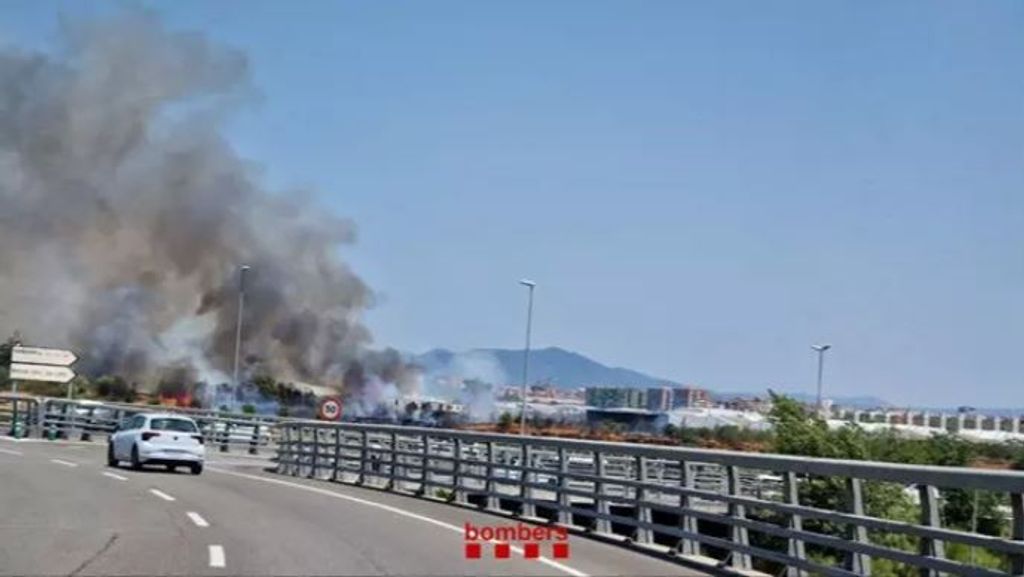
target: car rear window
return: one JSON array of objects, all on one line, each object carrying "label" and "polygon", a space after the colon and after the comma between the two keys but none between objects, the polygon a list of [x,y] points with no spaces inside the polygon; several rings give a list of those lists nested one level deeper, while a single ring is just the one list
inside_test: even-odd
[{"label": "car rear window", "polygon": [[192,433],[197,432],[197,428],[193,422],[181,419],[166,418],[152,419],[149,427],[153,430],[161,430],[183,432]]}]

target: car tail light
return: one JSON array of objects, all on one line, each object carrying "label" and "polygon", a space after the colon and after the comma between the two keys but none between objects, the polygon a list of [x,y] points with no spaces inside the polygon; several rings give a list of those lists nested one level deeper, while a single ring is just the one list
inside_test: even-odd
[{"label": "car tail light", "polygon": [[143,432],[141,436],[142,440],[144,441],[148,441],[153,438],[159,436],[160,434],[156,432]]},{"label": "car tail light", "polygon": [[204,440],[202,436],[200,435],[193,435],[193,438],[197,440],[200,445],[204,444]]}]

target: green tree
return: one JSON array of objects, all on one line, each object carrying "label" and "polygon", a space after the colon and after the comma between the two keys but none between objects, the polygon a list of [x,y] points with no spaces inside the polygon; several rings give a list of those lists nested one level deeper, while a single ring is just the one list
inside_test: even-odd
[{"label": "green tree", "polygon": [[502,432],[507,432],[511,430],[513,425],[513,416],[508,412],[503,412],[500,416],[497,425],[497,429]]}]

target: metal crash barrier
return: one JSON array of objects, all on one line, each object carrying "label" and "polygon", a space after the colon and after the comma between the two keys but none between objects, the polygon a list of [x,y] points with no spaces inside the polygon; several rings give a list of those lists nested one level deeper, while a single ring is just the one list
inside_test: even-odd
[{"label": "metal crash barrier", "polygon": [[274,426],[279,418],[198,409],[49,398],[7,394],[0,396],[0,432],[11,436],[69,440],[92,441],[97,434],[104,438],[114,432],[118,426],[138,413],[159,412],[180,414],[196,421],[209,448],[223,452],[244,450],[253,455],[267,449],[274,443]]},{"label": "metal crash barrier", "polygon": [[[276,469],[278,473],[360,485],[487,510],[535,522],[554,523],[576,531],[664,555],[712,573],[850,576],[872,574],[872,564],[884,563],[917,575],[1003,576],[1024,574],[1024,473],[961,468],[818,459],[775,455],[379,425],[298,421],[280,423]],[[1009,535],[1001,538],[944,526],[940,507],[948,493],[965,490],[995,493],[1007,504]],[[903,493],[917,509],[913,521],[872,516],[869,497],[886,488]],[[984,567],[951,558],[945,552],[953,547],[984,549],[999,567]],[[808,495],[825,490],[841,496],[828,508],[810,506]]]},{"label": "metal crash barrier", "polygon": [[29,436],[38,429],[39,423],[38,406],[38,400],[34,397],[27,395],[12,394],[0,394],[0,434],[6,435],[16,438],[21,438]]}]

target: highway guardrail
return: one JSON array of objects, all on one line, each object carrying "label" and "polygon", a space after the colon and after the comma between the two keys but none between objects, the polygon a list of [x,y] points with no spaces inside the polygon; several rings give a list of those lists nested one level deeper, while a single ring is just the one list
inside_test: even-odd
[{"label": "highway guardrail", "polygon": [[165,412],[179,414],[192,418],[200,428],[208,446],[223,452],[243,449],[253,455],[272,446],[275,442],[273,425],[280,421],[279,418],[198,409],[38,397],[13,394],[0,394],[0,432],[13,436],[90,441],[95,435],[108,436],[122,423],[136,414],[150,412]]},{"label": "highway guardrail", "polygon": [[[924,576],[953,575],[984,577],[1024,575],[1024,473],[1017,472],[856,461],[484,433],[429,428],[308,421],[279,422],[276,472],[353,484],[451,502],[537,522],[556,523],[577,532],[664,554],[687,564],[708,567],[711,573],[748,574],[755,568],[794,576],[817,575],[840,577],[871,574],[873,561],[885,560]],[[1009,536],[991,536],[943,525],[941,514],[942,499],[950,489],[1001,494],[1009,505]],[[873,516],[868,497],[886,486],[911,493],[918,509],[916,522]],[[986,567],[948,558],[945,551],[950,544],[986,550],[1002,561],[1000,567]],[[809,506],[807,494],[825,486],[840,490],[841,498],[830,508]],[[904,536],[914,549],[893,545],[892,536]]]}]

